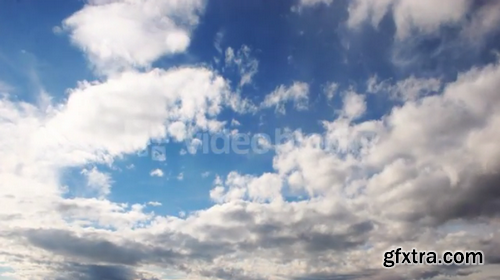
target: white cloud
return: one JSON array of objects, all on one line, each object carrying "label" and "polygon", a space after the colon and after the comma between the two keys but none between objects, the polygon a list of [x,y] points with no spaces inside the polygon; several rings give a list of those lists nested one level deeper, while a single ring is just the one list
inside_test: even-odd
[{"label": "white cloud", "polygon": [[249,198],[255,201],[260,202],[272,201],[274,200],[281,199],[281,191],[283,184],[282,179],[276,174],[266,173],[261,176],[248,184],[248,194]]},{"label": "white cloud", "polygon": [[300,5],[305,6],[311,6],[316,5],[321,3],[325,3],[325,4],[329,5],[334,1],[332,0],[300,0],[299,3]]},{"label": "white cloud", "polygon": [[216,35],[214,41],[214,46],[219,53],[221,53],[223,52],[222,45],[222,41],[224,37],[224,33],[222,31],[218,31]]},{"label": "white cloud", "polygon": [[62,28],[59,26],[55,26],[52,28],[52,32],[57,35],[62,34],[64,32],[63,28]]},{"label": "white cloud", "polygon": [[337,83],[331,82],[324,87],[324,93],[328,100],[332,100],[337,92],[339,86]]},{"label": "white cloud", "polygon": [[239,87],[242,87],[248,84],[251,84],[253,78],[258,71],[259,64],[258,60],[251,56],[251,50],[248,46],[244,45],[236,52],[230,47],[227,48],[225,54],[225,61],[226,67],[236,66],[239,72],[241,78],[239,83]]},{"label": "white cloud", "polygon": [[144,1],[128,0],[116,0],[112,1],[91,1],[80,10],[68,18],[63,23],[63,28],[70,33],[71,40],[87,54],[93,65],[97,67],[98,71],[105,74],[113,73],[118,70],[131,67],[148,67],[153,62],[162,56],[183,52],[189,47],[191,30],[198,24],[200,14],[204,8],[204,1],[200,0],[173,1],[167,0],[148,0]]},{"label": "white cloud", "polygon": [[235,58],[235,54],[233,48],[229,47],[226,49],[225,56],[225,61],[226,65],[229,65],[233,62]]},{"label": "white cloud", "polygon": [[484,6],[481,6],[478,10],[471,18],[470,22],[463,28],[462,32],[462,36],[470,40],[474,44],[481,43],[484,38],[491,34],[495,31],[499,30],[500,22],[500,1],[487,1]]},{"label": "white cloud", "polygon": [[282,180],[279,175],[276,174],[266,173],[259,177],[255,177],[246,175],[242,175],[236,172],[231,172],[227,177],[225,182],[223,184],[222,179],[218,177],[215,182],[215,186],[210,193],[210,197],[215,201],[221,203],[241,200],[247,198],[253,201],[261,203],[275,201],[281,199],[281,191],[283,184]]},{"label": "white cloud", "polygon": [[306,8],[316,6],[320,4],[330,5],[332,4],[334,0],[299,0],[298,4],[292,7],[292,11],[297,12],[301,12],[303,8]]},{"label": "white cloud", "polygon": [[182,172],[178,174],[177,179],[179,181],[183,181],[184,177],[184,172],[183,174]]},{"label": "white cloud", "polygon": [[435,32],[442,26],[456,24],[460,22],[466,15],[472,2],[471,0],[445,0],[441,1],[425,0],[418,1],[406,0],[355,0],[350,3],[348,25],[353,28],[358,27],[365,21],[371,22],[374,26],[378,26],[380,22],[386,13],[392,12],[397,29],[396,33],[398,39],[404,39],[408,37],[414,29],[427,34]]},{"label": "white cloud", "polygon": [[205,173],[204,171],[201,175],[202,178],[206,178],[210,176],[211,172],[207,171]]},{"label": "white cloud", "polygon": [[436,78],[431,78],[425,79],[412,76],[404,80],[399,81],[395,84],[391,84],[390,81],[381,81],[379,82],[377,76],[372,76],[367,83],[367,91],[370,93],[383,93],[388,94],[391,99],[403,101],[414,101],[424,96],[437,93],[441,90],[442,84],[441,80]]},{"label": "white cloud", "polygon": [[238,120],[234,119],[232,119],[231,122],[231,126],[235,127],[236,126],[240,126],[241,124]]},{"label": "white cloud", "polygon": [[110,174],[101,172],[95,167],[91,169],[82,169],[81,174],[85,175],[87,180],[87,186],[93,191],[97,193],[99,197],[105,197],[111,193],[111,186],[113,182],[111,178]]},{"label": "white cloud", "polygon": [[286,113],[284,106],[285,103],[289,102],[293,102],[294,106],[297,110],[305,110],[308,108],[309,94],[309,84],[302,82],[294,82],[291,86],[287,87],[283,85],[279,86],[276,90],[266,96],[264,100],[261,104],[261,108],[268,108],[275,107],[277,112],[284,114]]},{"label": "white cloud", "polygon": [[216,186],[210,191],[210,195],[209,193],[211,199],[217,202],[223,202],[224,192],[224,187],[220,186]]},{"label": "white cloud", "polygon": [[186,126],[183,122],[179,121],[173,123],[168,127],[168,131],[171,136],[177,141],[179,142],[184,140],[186,137]]},{"label": "white cloud", "polygon": [[365,112],[367,108],[364,95],[358,94],[353,91],[347,91],[343,99],[343,104],[342,115],[348,118],[353,120],[358,118],[362,116]]},{"label": "white cloud", "polygon": [[159,202],[153,201],[152,202],[148,202],[148,205],[156,207],[161,206],[163,205]]},{"label": "white cloud", "polygon": [[150,176],[157,177],[162,177],[164,176],[164,172],[160,169],[156,169],[150,172]]},{"label": "white cloud", "polygon": [[208,70],[195,68],[182,68],[167,71],[156,69],[147,73],[127,72],[103,82],[83,82],[75,89],[71,90],[67,103],[52,111],[52,115],[45,121],[44,128],[35,132],[42,139],[36,144],[51,150],[66,151],[57,153],[60,164],[79,164],[91,160],[105,160],[117,155],[139,151],[147,145],[149,139],[160,139],[172,135],[176,140],[201,130],[215,132],[223,125],[215,119],[222,108],[229,95],[225,81]]}]

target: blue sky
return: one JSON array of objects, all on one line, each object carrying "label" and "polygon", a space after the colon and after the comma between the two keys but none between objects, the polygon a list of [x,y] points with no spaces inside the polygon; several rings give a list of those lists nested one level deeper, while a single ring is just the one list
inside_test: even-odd
[{"label": "blue sky", "polygon": [[[324,0],[229,1],[225,0],[53,0],[49,1],[7,0],[0,2],[0,135],[0,182],[1,224],[0,279],[335,279],[492,279],[499,271],[498,193],[500,102],[500,67],[497,59],[500,45],[500,6],[498,1]],[[404,267],[389,271],[381,267],[383,252],[395,246],[456,250],[471,249],[485,251],[487,264],[480,268]],[[246,153],[236,152],[233,145],[238,137],[248,140]],[[228,148],[222,155],[209,145],[218,138],[218,148]],[[276,133],[287,136],[285,142],[276,140]],[[250,144],[265,137],[257,146]],[[410,276],[397,278],[404,272]]]}]

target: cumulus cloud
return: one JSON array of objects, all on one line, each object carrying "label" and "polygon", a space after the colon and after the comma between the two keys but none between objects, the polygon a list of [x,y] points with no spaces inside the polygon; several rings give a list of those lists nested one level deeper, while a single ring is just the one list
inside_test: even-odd
[{"label": "cumulus cloud", "polygon": [[243,175],[232,171],[227,177],[227,178],[223,185],[219,178],[216,182],[215,188],[211,190],[211,198],[218,202],[225,202],[236,201],[248,198],[253,201],[261,202],[272,201],[281,199],[281,191],[283,183],[280,177],[275,174],[266,173],[259,177]]},{"label": "cumulus cloud", "polygon": [[360,94],[358,94],[352,91],[348,91],[345,95],[343,99],[343,104],[342,115],[348,118],[349,119],[356,119],[360,117],[365,113],[366,109],[366,104],[364,96]]},{"label": "cumulus cloud", "polygon": [[190,44],[190,34],[192,30],[199,23],[199,15],[203,10],[205,4],[203,0],[172,1],[168,0],[149,0],[145,1],[129,0],[122,0],[104,1],[90,0],[83,8],[63,21],[63,27],[70,35],[72,42],[83,50],[88,56],[91,62],[100,73],[109,74],[125,68],[136,67],[148,67],[153,62],[162,56],[184,52]]},{"label": "cumulus cloud", "polygon": [[170,137],[178,142],[200,130],[214,132],[220,130],[223,124],[215,118],[225,105],[224,100],[229,99],[229,93],[225,80],[204,68],[181,68],[167,71],[156,69],[146,73],[134,72],[126,72],[104,82],[81,82],[77,88],[71,90],[66,103],[53,110],[52,114],[43,124],[43,128],[35,131],[36,135],[42,139],[37,144],[51,150],[67,151],[58,153],[60,164],[77,164],[90,160],[105,160],[123,153],[132,153],[145,148],[149,140]]},{"label": "cumulus cloud", "polygon": [[156,169],[150,172],[150,176],[162,177],[164,176],[164,172],[160,169]]},{"label": "cumulus cloud", "polygon": [[105,173],[101,172],[95,167],[91,169],[84,169],[81,173],[86,176],[87,180],[87,186],[91,188],[94,191],[101,197],[108,195],[111,191],[111,186],[113,182],[111,178],[110,174]]}]

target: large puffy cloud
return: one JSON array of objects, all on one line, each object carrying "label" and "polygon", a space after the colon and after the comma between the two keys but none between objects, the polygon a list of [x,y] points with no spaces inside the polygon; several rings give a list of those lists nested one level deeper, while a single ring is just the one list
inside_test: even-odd
[{"label": "large puffy cloud", "polygon": [[443,25],[458,23],[467,13],[472,1],[468,0],[446,0],[437,2],[430,0],[419,1],[403,0],[383,0],[379,1],[365,0],[356,0],[349,6],[349,16],[348,25],[354,28],[366,20],[370,21],[373,25],[377,26],[388,11],[392,12],[397,29],[397,36],[400,38],[406,38],[414,28],[425,33],[430,33],[435,31]]},{"label": "large puffy cloud", "polygon": [[215,118],[231,95],[224,79],[204,68],[180,68],[167,71],[156,69],[146,73],[134,72],[126,72],[104,82],[82,82],[79,87],[71,90],[67,102],[53,109],[50,118],[46,120],[42,128],[35,132],[39,140],[34,145],[45,148],[47,157],[55,157],[49,152],[59,151],[56,155],[61,156],[58,162],[63,165],[83,163],[87,161],[105,160],[123,153],[131,153],[145,147],[150,139],[159,139],[169,136],[180,141],[200,130],[217,131],[223,126],[222,122],[216,120]]},{"label": "large puffy cloud", "polygon": [[[4,160],[0,167],[2,171],[11,173],[10,179],[19,182],[33,177],[44,176],[43,182],[52,182],[57,179],[57,174],[41,171],[53,167],[63,167],[80,165],[91,162],[109,162],[114,157],[134,152],[145,147],[150,139],[172,137],[179,140],[179,123],[183,124],[182,135],[186,137],[200,130],[216,132],[225,124],[215,119],[219,113],[233,98],[224,79],[207,69],[187,67],[167,71],[157,69],[147,73],[127,72],[103,82],[83,82],[76,88],[70,91],[66,103],[51,105],[43,107],[21,102],[17,103],[6,98],[0,99],[0,110],[2,117],[0,129],[3,135],[11,135],[1,140],[0,147]],[[110,181],[92,170],[83,173],[89,175],[90,184],[109,188]]]},{"label": "large puffy cloud", "polygon": [[205,4],[203,0],[188,0],[184,1],[172,0],[117,0],[109,1],[91,0],[82,9],[66,19],[63,23],[64,28],[69,31],[72,41],[86,53],[95,67],[102,73],[108,74],[124,68],[135,67],[146,67],[162,56],[184,52],[190,44],[190,32],[198,23],[199,15],[203,10]]},{"label": "large puffy cloud", "polygon": [[392,14],[396,28],[396,37],[399,39],[408,39],[414,30],[426,34],[436,33],[440,28],[448,26],[459,27],[463,29],[464,38],[472,39],[471,43],[477,43],[487,35],[493,31],[497,30],[500,19],[500,14],[498,11],[498,1],[485,1],[476,5],[472,0],[446,0],[440,1],[424,0],[420,1],[404,0],[356,0],[351,2],[348,9],[349,15],[347,25],[352,28],[356,28],[366,21],[377,28],[385,15]]}]

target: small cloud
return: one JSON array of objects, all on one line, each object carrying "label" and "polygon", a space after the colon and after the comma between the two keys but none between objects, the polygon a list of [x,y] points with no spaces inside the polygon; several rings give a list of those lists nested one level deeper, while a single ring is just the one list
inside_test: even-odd
[{"label": "small cloud", "polygon": [[304,8],[306,8],[316,6],[322,4],[324,4],[328,6],[332,4],[333,0],[299,0],[299,2],[298,4],[291,7],[291,11],[295,13],[301,13]]},{"label": "small cloud", "polygon": [[225,55],[225,61],[226,65],[228,65],[232,63],[235,57],[235,55],[234,50],[230,47],[229,46],[226,50]]},{"label": "small cloud", "polygon": [[343,105],[342,114],[349,119],[353,120],[358,118],[362,116],[365,112],[367,108],[365,98],[363,95],[355,93],[354,91],[350,90],[345,95],[343,101]]},{"label": "small cloud", "polygon": [[163,205],[159,202],[153,201],[152,202],[148,202],[147,204],[154,207],[162,206]]},{"label": "small cloud", "polygon": [[126,166],[126,169],[131,170],[129,169],[134,169],[135,167],[135,165],[134,164],[130,164]]},{"label": "small cloud", "polygon": [[329,83],[324,87],[324,93],[327,98],[329,101],[333,99],[333,98],[337,92],[338,88],[338,84],[333,82]]},{"label": "small cloud", "polygon": [[179,173],[178,177],[177,175],[177,180],[182,181],[184,179],[184,175],[181,171],[181,173]]},{"label": "small cloud", "polygon": [[215,185],[222,185],[223,183],[223,182],[220,176],[218,175],[216,175],[216,177],[213,183]]},{"label": "small cloud", "polygon": [[206,177],[210,176],[211,173],[208,171],[204,172],[201,174],[202,179],[203,178],[208,178]]},{"label": "small cloud", "polygon": [[186,212],[182,211],[179,212],[179,217],[183,218],[186,217]]},{"label": "small cloud", "polygon": [[269,140],[269,139],[264,136],[265,135],[259,134],[257,136],[256,134],[257,143],[261,148],[270,149],[273,147],[273,146]]},{"label": "small cloud", "polygon": [[61,34],[63,33],[63,29],[59,26],[55,26],[52,28],[52,32],[57,35]]},{"label": "small cloud", "polygon": [[287,87],[287,86],[282,85],[278,87],[271,93],[266,96],[264,100],[261,104],[261,108],[268,108],[275,107],[277,113],[286,114],[284,104],[288,102],[293,102],[296,110],[302,111],[308,109],[309,93],[309,84],[302,82],[294,82],[291,86]]},{"label": "small cloud", "polygon": [[240,126],[241,124],[238,120],[234,119],[232,119],[231,122],[231,126],[234,126],[232,127],[236,126]]},{"label": "small cloud", "polygon": [[227,48],[225,54],[225,63],[226,67],[236,66],[241,77],[239,85],[240,88],[248,84],[251,84],[254,76],[257,74],[259,66],[259,61],[251,55],[252,50],[248,46],[244,45],[237,51],[230,47]]},{"label": "small cloud", "polygon": [[200,139],[194,138],[196,139],[193,139],[187,143],[187,152],[188,152],[193,155],[196,154],[199,148],[200,147],[201,147],[203,143],[202,142]]},{"label": "small cloud", "polygon": [[164,176],[164,172],[160,169],[156,169],[150,172],[150,176],[155,177],[162,177]]},{"label": "small cloud", "polygon": [[156,161],[166,161],[166,150],[165,146],[161,145],[156,145],[151,148],[152,159]]},{"label": "small cloud", "polygon": [[225,34],[221,31],[219,31],[216,35],[214,41],[214,46],[219,53],[221,53],[223,52],[222,47],[222,42],[224,35]]},{"label": "small cloud", "polygon": [[95,167],[91,169],[82,169],[81,174],[85,176],[87,180],[87,186],[92,190],[96,192],[101,198],[106,196],[111,193],[111,186],[113,183],[110,174],[101,172]]}]

